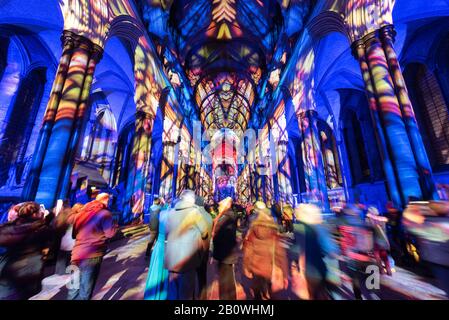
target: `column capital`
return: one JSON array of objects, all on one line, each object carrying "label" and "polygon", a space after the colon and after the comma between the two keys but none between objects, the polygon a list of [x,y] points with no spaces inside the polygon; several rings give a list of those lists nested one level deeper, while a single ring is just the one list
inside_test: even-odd
[{"label": "column capital", "polygon": [[63,46],[63,50],[70,50],[78,48],[82,48],[90,53],[90,58],[96,62],[98,62],[101,60],[104,50],[103,48],[98,45],[94,43],[89,39],[83,36],[77,34],[69,30],[64,30],[61,36],[61,41]]},{"label": "column capital", "polygon": [[394,43],[395,42],[395,38],[397,34],[396,29],[395,31],[394,25],[386,25],[379,30],[380,36],[382,40],[387,40],[392,42],[390,43]]},{"label": "column capital", "polygon": [[[381,42],[381,39],[383,39],[387,36],[391,38],[391,35],[396,35],[395,34],[395,33],[393,25],[388,25],[381,28],[371,32],[359,39],[354,41],[351,45],[351,50],[354,57],[358,58],[358,49],[362,47],[364,49],[368,48],[373,42]],[[394,36],[393,37],[393,42],[394,40]]]},{"label": "column capital", "polygon": [[360,39],[355,41],[351,44],[351,52],[354,58],[359,59],[359,52],[358,52],[361,47],[365,52],[365,44],[363,40],[364,39]]}]

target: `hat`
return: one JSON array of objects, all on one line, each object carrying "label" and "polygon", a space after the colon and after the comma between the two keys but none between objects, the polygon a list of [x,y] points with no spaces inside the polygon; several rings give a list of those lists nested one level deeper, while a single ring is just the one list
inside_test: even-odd
[{"label": "hat", "polygon": [[183,191],[182,192],[179,197],[179,201],[180,200],[187,203],[191,205],[194,205],[196,200],[196,196],[193,190],[189,190],[187,189]]},{"label": "hat", "polygon": [[309,224],[319,224],[323,223],[323,217],[322,219],[321,209],[317,206],[313,204],[308,204],[302,203],[295,208],[295,215],[298,220],[304,223]]},{"label": "hat", "polygon": [[254,205],[254,209],[260,210],[262,209],[266,209],[267,207],[265,203],[261,201],[256,201]]},{"label": "hat", "polygon": [[107,193],[101,193],[96,196],[96,200],[101,202],[105,201],[109,201],[110,195]]}]

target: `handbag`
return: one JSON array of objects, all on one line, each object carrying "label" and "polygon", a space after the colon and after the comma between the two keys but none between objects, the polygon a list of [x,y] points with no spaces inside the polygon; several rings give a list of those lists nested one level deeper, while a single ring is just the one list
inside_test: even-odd
[{"label": "handbag", "polygon": [[75,244],[75,238],[74,240],[72,236],[73,232],[73,226],[71,225],[66,231],[64,235],[61,240],[61,242],[60,249],[67,252],[73,251],[72,250]]}]

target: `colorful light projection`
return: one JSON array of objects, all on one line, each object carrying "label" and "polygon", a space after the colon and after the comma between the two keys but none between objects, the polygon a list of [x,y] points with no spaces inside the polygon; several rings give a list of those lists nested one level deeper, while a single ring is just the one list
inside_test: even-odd
[{"label": "colorful light projection", "polygon": [[201,0],[199,1],[184,1],[182,6],[175,7],[171,13],[174,26],[177,32],[176,41],[178,48],[178,55],[181,60],[185,59],[184,68],[194,90],[195,100],[200,109],[201,120],[206,129],[216,130],[223,128],[233,129],[238,136],[242,135],[248,125],[251,109],[254,103],[256,88],[261,79],[267,60],[271,57],[277,38],[279,11],[272,8],[278,8],[276,1]]},{"label": "colorful light projection", "polygon": [[393,20],[392,13],[396,0],[384,0],[380,1],[372,0],[348,0],[344,2],[344,12],[345,20],[349,28],[349,32],[352,42],[353,42],[362,38],[366,35],[379,29],[384,26],[393,24]]},{"label": "colorful light projection", "polygon": [[183,125],[180,134],[181,139],[179,143],[178,160],[177,169],[178,167],[177,181],[177,185],[176,194],[179,195],[186,189],[190,189],[190,187],[193,187],[191,182],[189,180],[189,171],[191,160],[190,144],[191,140],[191,135],[186,125]]},{"label": "colorful light projection", "polygon": [[126,33],[133,33],[137,41],[138,30],[143,30],[143,26],[139,24],[140,19],[138,11],[133,1],[123,0],[59,0],[64,17],[64,30],[69,30],[77,34],[85,37],[101,47],[103,47],[108,39],[111,35],[111,28],[115,33],[118,21],[123,24],[117,29],[126,29]]},{"label": "colorful light projection", "polygon": [[409,196],[414,196],[421,199],[422,194],[420,189],[419,178],[413,153],[410,144],[407,132],[403,120],[398,100],[395,93],[392,79],[390,75],[385,55],[380,42],[374,38],[367,49],[367,59],[374,85],[382,121],[387,138],[387,143],[390,147],[392,159],[398,173],[397,179],[402,190],[404,204]]},{"label": "colorful light projection", "polygon": [[277,166],[276,171],[276,175],[279,193],[278,198],[281,202],[293,204],[291,181],[291,176],[289,159],[288,154],[288,136],[286,119],[285,114],[285,104],[284,100],[281,100],[270,122],[272,139],[274,143],[272,146],[276,162],[273,165]]},{"label": "colorful light projection", "polygon": [[76,35],[66,30],[63,35],[64,51],[55,81],[51,98],[48,104],[38,142],[38,150],[34,155],[32,168],[33,172],[29,186],[29,190],[25,191],[31,197],[38,182],[36,199],[48,207],[52,206],[57,198],[64,198],[68,196],[72,167],[78,144],[88,103],[93,76],[96,65],[101,58],[102,49],[85,38]]},{"label": "colorful light projection", "polygon": [[236,189],[237,171],[237,146],[240,142],[234,131],[227,129],[222,129],[216,131],[212,136],[209,148],[210,148],[212,161],[212,167],[215,199],[218,201],[228,196],[234,197]]},{"label": "colorful light projection", "polygon": [[336,148],[335,139],[333,135],[331,130],[320,130],[319,133],[320,134],[321,148],[323,156],[323,161],[325,165],[326,177],[327,185],[328,189],[333,189],[340,188],[342,185],[339,160],[336,156],[338,156]]},{"label": "colorful light projection", "polygon": [[305,178],[306,192],[306,200],[316,202],[326,210],[329,210],[327,191],[324,165],[320,145],[320,138],[317,127],[317,117],[314,111],[315,107],[314,92],[314,81],[313,77],[315,53],[312,48],[302,47],[299,42],[295,56],[299,56],[294,65],[294,70],[285,80],[288,84],[292,98],[292,101],[302,136],[302,140],[301,144]]},{"label": "colorful light projection", "polygon": [[104,0],[86,0],[82,1],[76,0],[60,0],[61,11],[64,13],[64,29],[86,37],[96,44],[103,47],[109,30],[109,23],[111,20],[111,16],[110,5],[112,1]]},{"label": "colorful light projection", "polygon": [[94,118],[90,121],[87,126],[81,151],[81,161],[95,164],[106,181],[109,181],[111,172],[110,173],[111,166],[110,165],[114,158],[115,147],[117,140],[117,123],[108,101],[101,90],[94,95],[96,98],[93,104],[95,108],[94,113]]},{"label": "colorful light projection", "polygon": [[212,19],[211,23],[208,28],[206,35],[209,37],[214,37],[219,40],[230,40],[235,37],[242,37],[242,31],[236,17],[237,12],[235,8],[236,0],[213,0]]},{"label": "colorful light projection", "polygon": [[171,201],[173,196],[173,185],[175,165],[177,160],[178,146],[178,138],[180,134],[180,126],[181,122],[174,110],[172,108],[168,101],[165,107],[164,129],[162,137],[163,148],[163,152],[161,172],[161,183],[159,193],[159,195],[167,201]]},{"label": "colorful light projection", "polygon": [[244,204],[252,203],[252,198],[251,200],[252,192],[250,182],[251,177],[250,176],[250,169],[249,165],[245,165],[238,175],[237,180],[236,187],[237,191],[237,195],[238,201],[242,204],[246,205]]},{"label": "colorful light projection", "polygon": [[132,173],[128,175],[127,198],[130,203],[132,213],[137,214],[143,212],[149,169],[148,161],[151,157],[151,138],[154,121],[162,92],[166,85],[166,81],[155,59],[154,51],[146,39],[141,37],[135,50],[134,65],[135,87],[135,94],[134,98],[137,110],[136,115],[136,133],[132,153],[132,157],[134,164],[132,168]]},{"label": "colorful light projection", "polygon": [[393,44],[396,33],[392,25],[388,25],[380,30],[381,38],[385,54],[396,93],[410,142],[413,151],[420,176],[423,183],[423,191],[426,198],[438,199],[438,196],[432,174],[432,170],[418,126],[411,101],[407,90],[402,72]]},{"label": "colorful light projection", "polygon": [[269,136],[269,129],[267,124],[263,129],[259,130],[258,139],[256,144],[255,153],[255,180],[254,182],[256,191],[256,195],[257,199],[263,200],[262,199],[268,203],[272,202],[274,193],[273,184],[273,155],[271,152],[271,148]]},{"label": "colorful light projection", "polygon": [[222,73],[213,78],[205,79],[198,84],[196,101],[200,107],[200,114],[202,122],[205,124],[206,130],[216,130],[222,128],[227,128],[235,130],[237,135],[242,135],[247,126],[250,115],[250,108],[254,100],[254,89],[252,83],[241,78],[236,74]]}]

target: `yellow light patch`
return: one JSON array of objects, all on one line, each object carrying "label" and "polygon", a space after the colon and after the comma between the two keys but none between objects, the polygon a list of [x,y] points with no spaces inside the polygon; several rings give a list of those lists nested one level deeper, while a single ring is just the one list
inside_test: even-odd
[{"label": "yellow light patch", "polygon": [[222,40],[220,39],[231,40],[232,38],[231,33],[229,28],[227,24],[226,23],[222,23],[219,30],[217,37],[217,39]]}]

